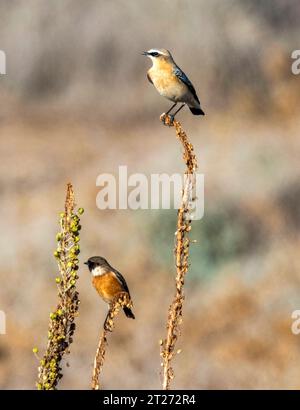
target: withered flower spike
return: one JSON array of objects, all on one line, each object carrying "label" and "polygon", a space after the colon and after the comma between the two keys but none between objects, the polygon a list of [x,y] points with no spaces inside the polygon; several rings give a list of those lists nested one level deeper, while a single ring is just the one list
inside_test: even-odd
[{"label": "withered flower spike", "polygon": [[167,331],[166,339],[162,340],[161,347],[162,367],[163,389],[166,390],[170,389],[170,384],[174,377],[174,372],[171,365],[171,361],[174,355],[176,342],[180,334],[180,325],[182,322],[182,313],[184,297],[184,279],[188,270],[189,244],[190,240],[188,236],[191,230],[191,221],[190,214],[192,209],[193,199],[193,193],[195,182],[195,172],[197,168],[197,162],[193,146],[190,142],[180,123],[169,116],[162,115],[160,119],[164,124],[175,128],[176,134],[183,148],[183,157],[186,167],[185,174],[186,176],[182,193],[182,202],[177,214],[177,229],[175,233],[175,248],[176,284],[175,282],[176,291],[168,312]]}]

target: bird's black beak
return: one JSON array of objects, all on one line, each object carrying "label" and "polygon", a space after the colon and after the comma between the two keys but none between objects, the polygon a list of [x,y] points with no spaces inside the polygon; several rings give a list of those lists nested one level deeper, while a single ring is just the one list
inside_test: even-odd
[{"label": "bird's black beak", "polygon": [[87,261],[85,262],[83,263],[87,265],[88,265],[88,261]]},{"label": "bird's black beak", "polygon": [[145,51],[141,53],[142,55],[147,56],[148,56],[148,52],[146,51]]}]

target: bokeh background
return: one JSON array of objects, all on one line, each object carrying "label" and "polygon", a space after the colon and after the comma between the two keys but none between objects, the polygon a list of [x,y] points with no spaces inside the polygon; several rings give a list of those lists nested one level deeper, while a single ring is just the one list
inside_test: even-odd
[{"label": "bokeh background", "polygon": [[91,286],[89,274],[83,262],[91,255],[103,255],[126,276],[134,301],[135,322],[119,314],[115,331],[110,340],[103,376],[104,389],[160,388],[159,339],[164,337],[167,312],[174,290],[173,248],[176,214],[175,210],[99,210],[96,206],[96,176],[107,172],[118,175],[118,165],[127,165],[129,173],[171,173],[183,171],[180,148],[172,130],[162,126],[158,117],[170,104],[158,95],[145,77],[151,62],[139,53],[153,47],[167,47],[196,86],[206,117],[193,117],[187,109],[178,116],[195,147],[200,172],[205,174],[205,217],[193,224],[192,235],[198,242],[192,246],[181,337],[177,346],[183,350],[174,360],[175,388],[300,388],[300,337],[291,332],[291,313],[300,307],[300,224],[299,139],[300,77],[291,73],[291,51],[300,48],[299,0],[215,0],[129,1],[63,0],[57,1],[11,0],[0,2],[0,48],[7,54],[7,74],[0,76],[1,107],[0,114],[0,194],[1,198],[0,227],[0,309],[6,313],[7,335],[0,335],[0,389],[30,389],[35,387],[38,362],[32,353],[33,346],[38,346],[42,355],[46,345],[49,312],[56,306],[56,262],[53,257],[59,212],[63,209],[66,183],[70,181],[74,184],[77,204],[85,208],[82,223],[79,288],[81,304],[77,330],[60,388],[89,389],[93,360],[106,308]]}]

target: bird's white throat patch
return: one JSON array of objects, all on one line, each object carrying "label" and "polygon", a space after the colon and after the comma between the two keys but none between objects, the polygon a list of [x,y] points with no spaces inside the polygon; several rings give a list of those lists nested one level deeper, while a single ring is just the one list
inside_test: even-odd
[{"label": "bird's white throat patch", "polygon": [[100,266],[95,267],[92,271],[92,274],[94,277],[103,275],[104,273],[105,275],[106,270],[102,267]]}]

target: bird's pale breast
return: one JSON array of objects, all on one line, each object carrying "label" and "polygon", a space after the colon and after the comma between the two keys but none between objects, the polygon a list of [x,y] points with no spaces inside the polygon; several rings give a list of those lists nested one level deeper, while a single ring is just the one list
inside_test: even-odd
[{"label": "bird's pale breast", "polygon": [[177,102],[183,101],[184,97],[188,90],[185,84],[181,82],[173,72],[172,68],[168,67],[162,67],[158,69],[151,68],[148,72],[153,84],[160,94],[166,98],[172,101]]}]

